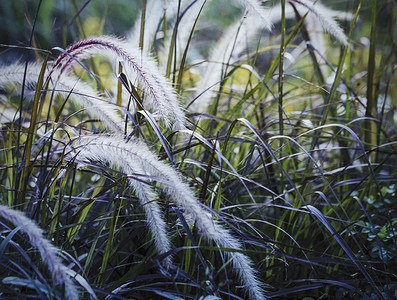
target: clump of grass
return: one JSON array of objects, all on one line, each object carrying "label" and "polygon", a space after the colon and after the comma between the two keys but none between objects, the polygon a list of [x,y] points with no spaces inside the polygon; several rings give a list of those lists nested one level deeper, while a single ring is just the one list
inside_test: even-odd
[{"label": "clump of grass", "polygon": [[[217,297],[223,299],[306,298],[385,298],[395,294],[396,211],[393,206],[396,152],[394,62],[393,1],[384,2],[392,14],[385,13],[374,1],[368,22],[367,7],[360,1],[338,3],[333,11],[318,1],[290,0],[279,3],[268,1],[238,1],[219,6],[220,1],[161,1],[142,1],[143,9],[131,35],[126,40],[98,32],[96,37],[85,38],[82,10],[89,9],[91,3],[79,10],[75,6],[75,16],[67,31],[77,25],[81,36],[69,47],[53,49],[54,60],[12,64],[0,74],[2,123],[1,137],[0,202],[8,207],[20,207],[39,223],[50,241],[70,257],[69,271],[84,288],[79,292],[81,297],[94,296],[93,292],[104,297],[192,299]],[[33,277],[32,282],[45,281],[32,263],[5,249],[3,262],[7,278]],[[31,286],[21,285],[12,292],[21,295],[34,295]],[[381,27],[376,24],[378,13],[385,17]],[[381,28],[389,33],[381,42]],[[228,275],[231,268],[236,276]]]}]

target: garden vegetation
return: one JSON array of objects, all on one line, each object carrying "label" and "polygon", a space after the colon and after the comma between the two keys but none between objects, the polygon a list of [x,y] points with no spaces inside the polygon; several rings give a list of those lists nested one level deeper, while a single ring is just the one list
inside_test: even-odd
[{"label": "garden vegetation", "polygon": [[397,169],[397,103],[396,52],[397,4],[393,0],[351,1],[273,0],[153,0],[131,1],[21,1],[1,1],[2,34],[0,44],[0,297],[6,299],[284,299],[392,299],[397,297]]}]

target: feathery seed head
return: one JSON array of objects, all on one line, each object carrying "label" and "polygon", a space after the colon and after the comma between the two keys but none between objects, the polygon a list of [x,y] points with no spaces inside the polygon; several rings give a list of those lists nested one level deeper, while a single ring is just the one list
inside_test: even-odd
[{"label": "feathery seed head", "polygon": [[325,31],[332,35],[337,39],[344,45],[348,46],[350,45],[345,34],[338,24],[334,19],[335,15],[331,14],[329,9],[323,6],[319,1],[315,3],[309,0],[289,0],[290,3],[294,3],[300,6],[305,8],[316,17],[317,20],[321,25]]},{"label": "feathery seed head", "polygon": [[[241,246],[238,240],[214,220],[209,212],[201,205],[188,185],[182,181],[180,177],[172,167],[162,162],[141,142],[134,140],[127,143],[116,136],[111,137],[99,136],[82,136],[76,144],[76,149],[79,158],[93,159],[99,161],[109,163],[129,174],[144,174],[156,178],[157,182],[161,185],[171,201],[177,205],[197,224],[198,228],[207,240],[212,240],[220,247],[241,250]],[[241,252],[228,252],[227,253],[240,280],[249,294],[251,299],[266,299],[262,290],[260,282],[257,278],[250,259]],[[163,221],[158,219],[157,213],[154,213],[152,221],[148,221],[150,228],[155,239],[160,239],[156,242],[156,246],[166,242],[166,233],[160,229],[164,229]],[[142,204],[147,206],[149,211],[151,203],[157,209],[158,207],[155,201],[148,202],[144,199],[153,199],[154,195],[147,196],[140,185],[131,178],[131,183],[137,192]],[[161,254],[161,248],[157,249]],[[166,248],[170,249],[167,243]]]},{"label": "feathery seed head", "polygon": [[23,231],[27,234],[32,245],[39,250],[41,256],[43,261],[46,262],[51,272],[53,281],[59,286],[65,285],[65,299],[72,300],[78,299],[78,293],[76,288],[66,271],[66,267],[63,265],[58,257],[58,249],[53,246],[49,241],[44,238],[42,229],[38,227],[36,223],[25,216],[22,212],[15,210],[3,205],[0,205],[0,216],[11,222],[16,226],[20,226]]},{"label": "feathery seed head", "polygon": [[[60,75],[57,69],[48,75],[53,75],[58,80],[55,82],[49,81],[49,88],[54,95],[58,95],[64,98],[69,98],[84,108],[96,118],[102,121],[108,130],[116,134],[122,134],[125,129],[125,121],[121,116],[116,105],[108,103],[100,94],[89,85],[82,82],[80,78],[67,74]],[[25,66],[20,63],[15,63],[2,69],[0,76],[0,86],[9,90],[12,86],[19,91],[20,87],[16,85],[20,84],[25,73]],[[34,93],[37,84],[37,80],[39,76],[41,67],[38,63],[32,62],[27,65],[26,78],[27,93]],[[131,132],[133,128],[127,127],[127,132]]]},{"label": "feathery seed head", "polygon": [[65,53],[60,54],[53,66],[54,69],[60,67],[61,69],[61,74],[69,71],[74,60],[79,60],[88,58],[98,55],[102,55],[112,60],[123,60],[137,78],[147,95],[150,108],[157,114],[159,114],[168,127],[171,119],[174,125],[174,130],[183,129],[185,124],[184,113],[179,103],[175,92],[164,76],[160,76],[160,72],[154,62],[149,58],[141,53],[140,49],[133,49],[123,40],[110,36],[102,36],[100,37],[95,37],[80,41],[68,47]]},{"label": "feathery seed head", "polygon": [[259,4],[266,1],[250,0],[240,0],[241,3],[248,9],[250,13],[254,14],[260,17],[262,21],[263,26],[268,30],[271,31],[273,26],[271,20],[270,22],[269,13],[270,9],[267,9]]},{"label": "feathery seed head", "polygon": [[[150,184],[150,182],[146,183],[139,179],[139,175],[144,176],[144,181],[151,180],[146,176],[151,174],[145,169],[146,160],[157,160],[151,152],[147,149],[146,145],[133,139],[128,144],[117,136],[109,137],[82,136],[74,146],[74,152],[79,160],[88,159],[111,165],[123,171],[127,175],[136,174],[128,178],[131,186],[136,192],[147,217],[147,223],[153,237],[158,253],[163,254],[171,250],[171,244],[168,237],[166,229],[167,226],[162,217],[161,208],[156,200],[157,196]],[[163,265],[168,268],[172,266],[172,256],[167,256],[163,261]]]}]

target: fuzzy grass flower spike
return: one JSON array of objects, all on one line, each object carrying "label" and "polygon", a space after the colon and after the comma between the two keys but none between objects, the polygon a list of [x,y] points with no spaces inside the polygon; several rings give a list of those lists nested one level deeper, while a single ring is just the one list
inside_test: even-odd
[{"label": "fuzzy grass flower spike", "polygon": [[[213,218],[210,212],[201,205],[190,188],[180,177],[172,167],[160,161],[142,142],[135,140],[128,142],[115,136],[81,136],[74,146],[77,160],[84,160],[98,161],[104,164],[109,164],[123,171],[127,176],[131,173],[130,180],[131,186],[135,189],[145,210],[149,227],[159,253],[164,253],[170,250],[170,243],[167,238],[165,224],[161,217],[160,209],[155,200],[155,195],[148,184],[134,178],[134,176],[152,181],[156,180],[170,199],[184,212],[186,219],[197,226],[200,233],[209,241],[213,241],[221,248],[232,249],[224,252],[232,263],[233,269],[251,299],[258,300],[266,299],[259,280],[253,267],[250,258],[241,252],[242,248],[241,243],[226,229]],[[169,266],[171,262],[170,258],[166,258],[166,265]]]},{"label": "fuzzy grass flower spike", "polygon": [[131,48],[124,40],[110,36],[101,36],[86,39],[78,42],[68,47],[54,62],[53,69],[60,68],[60,76],[65,73],[70,73],[72,65],[75,61],[90,58],[97,55],[106,57],[112,62],[122,61],[129,67],[132,74],[135,75],[142,88],[147,94],[150,109],[160,116],[167,126],[172,122],[174,130],[185,129],[185,119],[183,110],[180,105],[174,90],[164,76],[162,76],[156,64],[146,55],[138,49]]},{"label": "fuzzy grass flower spike", "polygon": [[79,300],[78,291],[68,273],[67,267],[63,265],[61,261],[58,257],[59,250],[54,247],[48,240],[43,237],[43,230],[33,221],[28,218],[22,213],[19,211],[11,209],[5,205],[0,205],[0,217],[4,218],[20,228],[28,235],[30,243],[39,250],[42,260],[47,264],[52,276],[53,281],[59,286],[64,287],[65,295],[65,299],[70,300]]}]

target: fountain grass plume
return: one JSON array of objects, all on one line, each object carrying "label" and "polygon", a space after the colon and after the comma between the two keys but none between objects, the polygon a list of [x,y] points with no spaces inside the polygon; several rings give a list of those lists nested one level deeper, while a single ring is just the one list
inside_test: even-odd
[{"label": "fountain grass plume", "polygon": [[54,69],[60,67],[60,74],[70,71],[73,61],[89,58],[98,55],[106,56],[110,60],[122,60],[131,68],[148,97],[149,106],[154,112],[160,116],[167,126],[169,126],[171,118],[174,130],[185,129],[185,119],[184,112],[179,103],[175,92],[164,76],[160,75],[160,72],[153,60],[146,56],[138,49],[134,49],[123,40],[110,36],[101,36],[86,39],[78,42],[70,46],[66,49],[66,53],[61,53],[53,65]]},{"label": "fountain grass plume", "polygon": [[64,98],[70,95],[70,98],[80,106],[84,108],[96,118],[103,122],[104,126],[111,132],[118,134],[123,134],[127,129],[127,133],[132,131],[132,127],[127,124],[127,128],[125,119],[122,118],[122,114],[119,107],[113,103],[109,103],[104,97],[90,86],[74,76],[64,74],[64,75],[58,77],[58,81],[54,83],[53,91],[56,93],[62,93]]},{"label": "fountain grass plume", "polygon": [[[196,96],[205,91],[206,92],[193,102],[189,109],[196,112],[206,111],[214,95],[213,91],[217,91],[219,84],[214,84],[224,78],[221,78],[222,72],[227,63],[231,65],[242,59],[241,55],[247,48],[247,41],[252,41],[264,27],[262,23],[258,22],[258,18],[256,13],[250,10],[243,18],[236,21],[224,32],[219,40],[213,45],[208,58],[208,66],[203,74],[201,75],[196,88],[196,93],[192,96]],[[267,20],[272,24],[280,19],[279,14],[275,14],[272,8],[260,8],[267,17]],[[206,91],[209,88],[210,90]]]},{"label": "fountain grass plume", "polygon": [[[226,30],[212,48],[208,57],[208,66],[200,77],[196,88],[196,92],[192,95],[192,98],[206,91],[205,93],[193,102],[189,109],[195,112],[206,111],[214,95],[213,91],[217,91],[219,84],[214,84],[221,80],[222,70],[227,62],[230,64],[236,64],[241,58],[241,54],[246,48],[246,41],[251,41],[263,29],[263,25],[257,19],[257,15],[254,11],[250,10],[242,20],[238,20]],[[336,11],[328,8],[318,1],[315,6],[311,6],[304,1],[298,1],[290,0],[291,4],[296,3],[296,9],[302,17],[306,12],[310,12],[306,19],[306,23],[308,26],[309,34],[312,38],[312,43],[319,52],[324,54],[324,30],[330,33],[343,43],[347,42],[347,37],[334,19],[336,18],[340,19],[349,20],[353,14],[340,11]],[[260,7],[263,15],[266,15],[268,22],[273,24],[281,21],[281,5],[279,4],[268,8]],[[287,5],[285,12],[285,17],[289,19],[297,18],[292,5]]]},{"label": "fountain grass plume", "polygon": [[[89,85],[85,83],[79,78],[75,76],[64,74],[61,77],[56,69],[52,74],[58,79],[54,84],[51,80],[48,87],[51,92],[64,98],[68,97],[80,106],[87,110],[92,116],[102,121],[106,128],[112,132],[118,134],[125,132],[125,121],[121,116],[116,105],[107,102],[104,97]],[[25,68],[24,64],[18,63],[13,64],[0,68],[0,87],[11,93],[20,89],[20,84],[25,73]],[[41,67],[37,62],[30,62],[26,72],[26,86],[29,93],[34,94]],[[131,132],[131,128],[127,126],[127,131]]]},{"label": "fountain grass plume", "polygon": [[52,245],[48,240],[43,237],[43,230],[32,220],[26,217],[22,212],[15,210],[3,205],[0,205],[0,216],[5,219],[18,226],[27,234],[32,245],[39,250],[42,259],[48,266],[52,276],[52,280],[59,286],[64,286],[66,299],[71,300],[78,299],[78,292],[76,287],[67,273],[67,267],[63,265],[61,261],[58,257],[59,250]]},{"label": "fountain grass plume", "polygon": [[[136,174],[128,178],[132,188],[136,191],[139,200],[144,209],[147,219],[148,226],[151,232],[157,250],[159,254],[163,254],[171,250],[171,244],[166,231],[166,224],[162,217],[162,213],[159,204],[156,202],[157,196],[149,184],[144,182],[145,178],[138,180],[134,179],[140,176],[145,177],[148,175],[144,168],[144,162],[140,159],[140,155],[145,156],[145,154],[150,152],[144,144],[140,144],[142,154],[133,156],[120,156],[120,147],[122,148],[125,141],[120,140],[116,137],[108,138],[103,138],[81,137],[78,144],[73,148],[79,160],[86,159],[101,162],[99,163],[109,164],[117,167],[127,174]],[[166,256],[162,262],[164,266],[168,268],[172,266],[172,256]],[[121,146],[116,146],[107,139],[111,139],[118,142]]]},{"label": "fountain grass plume", "polygon": [[[163,1],[163,9],[160,10],[158,0],[148,0],[146,6],[145,24],[144,31],[144,35],[143,52],[150,52],[151,49],[156,40],[156,34],[158,30],[159,25],[164,17],[167,19],[175,14],[177,9],[176,0],[167,1]],[[135,22],[133,27],[131,31],[127,34],[126,38],[126,42],[133,47],[139,45],[141,30],[141,13]]]},{"label": "fountain grass plume", "polygon": [[[346,36],[341,28],[335,20],[335,15],[329,13],[329,9],[328,9],[320,3],[315,2],[308,0],[288,0],[289,2],[305,8],[314,15],[318,22],[320,23],[324,30],[333,36],[340,41],[343,45],[348,46],[350,45]],[[298,10],[299,12],[299,7]]]},{"label": "fountain grass plume", "polygon": [[239,0],[240,3],[244,5],[249,12],[259,16],[262,21],[262,25],[268,30],[272,30],[272,23],[269,17],[269,10],[262,6],[261,5],[260,3],[266,2],[266,0],[260,0],[262,1],[254,0]]},{"label": "fountain grass plume", "polygon": [[[158,27],[164,15],[164,10],[158,8],[158,1],[154,0],[148,0],[146,6],[145,25],[144,29],[143,52],[149,52],[154,42]],[[141,27],[141,22],[142,18],[141,13],[135,22],[135,23],[130,33],[128,33],[126,39],[127,43],[133,47],[138,46],[140,41]]]},{"label": "fountain grass plume", "polygon": [[[175,47],[177,47],[176,55],[175,59],[177,65],[180,65],[184,52],[189,40],[191,33],[203,6],[206,2],[206,0],[198,0],[193,3],[191,1],[183,0],[180,4],[180,12],[176,37],[176,42]],[[172,34],[168,34],[167,38],[160,49],[159,54],[160,67],[166,70],[167,66],[167,62],[168,54],[172,42],[173,36]],[[197,51],[195,51],[194,47],[189,47],[189,53],[195,52],[193,56],[200,56]],[[175,8],[174,11],[176,15],[178,3],[173,3]],[[190,55],[185,58],[189,59]],[[173,24],[174,27],[177,24]]]},{"label": "fountain grass plume", "polygon": [[[212,240],[221,248],[231,249],[234,251],[224,251],[232,262],[233,268],[242,284],[249,295],[249,299],[266,299],[260,283],[252,266],[252,262],[246,255],[242,253],[242,247],[239,241],[231,235],[229,231],[221,226],[217,221],[213,220],[211,213],[199,202],[190,188],[180,177],[172,167],[160,161],[156,155],[150,151],[145,144],[137,140],[130,140],[128,143],[116,136],[81,136],[75,146],[77,153],[77,158],[89,159],[109,163],[113,165],[127,173],[142,173],[156,180],[160,185],[168,196],[176,205],[182,209],[187,219],[196,224],[199,231],[207,240]],[[140,187],[137,188],[135,181],[133,179],[131,183],[135,189],[139,192]],[[156,230],[151,226],[152,232],[156,239]],[[145,206],[147,201],[140,199]],[[161,236],[164,231],[160,231]]]}]

